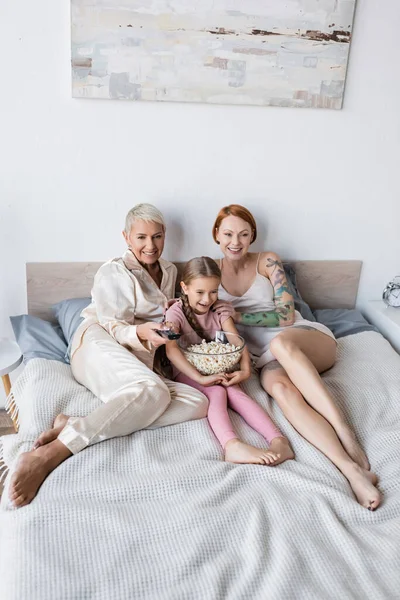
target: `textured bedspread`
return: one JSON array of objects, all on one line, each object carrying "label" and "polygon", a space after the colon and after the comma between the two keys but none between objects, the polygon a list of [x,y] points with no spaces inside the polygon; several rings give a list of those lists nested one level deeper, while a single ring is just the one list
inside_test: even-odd
[{"label": "textured bedspread", "polygon": [[[385,502],[373,514],[357,504],[346,480],[326,458],[298,435],[261,389],[255,377],[245,387],[266,408],[291,441],[298,458],[275,468],[224,463],[220,449],[205,419],[107,441],[90,448],[67,460],[45,481],[32,505],[16,510],[7,503],[7,483],[0,510],[0,596],[2,600],[102,599],[178,600],[357,599],[389,600],[400,597],[400,358],[379,333],[365,332],[339,340],[338,362],[324,378],[367,451],[373,468],[379,476]],[[100,402],[73,380],[69,366],[41,359],[31,360],[13,388],[20,411],[20,434],[2,438],[4,458],[11,467],[18,453],[30,449],[34,437],[51,424],[57,412],[84,415]],[[262,439],[235,414],[233,419],[243,439],[259,445]]]}]

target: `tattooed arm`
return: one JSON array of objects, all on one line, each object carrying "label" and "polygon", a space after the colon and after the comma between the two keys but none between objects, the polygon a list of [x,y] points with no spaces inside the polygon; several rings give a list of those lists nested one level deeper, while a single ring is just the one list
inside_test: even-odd
[{"label": "tattooed arm", "polygon": [[238,323],[249,326],[278,327],[291,326],[294,322],[294,303],[293,298],[289,291],[286,277],[281,260],[275,253],[269,252],[261,256],[260,265],[260,273],[264,276],[270,279],[274,289],[274,297],[275,309],[270,311],[266,311],[255,313],[235,313],[234,320]]}]

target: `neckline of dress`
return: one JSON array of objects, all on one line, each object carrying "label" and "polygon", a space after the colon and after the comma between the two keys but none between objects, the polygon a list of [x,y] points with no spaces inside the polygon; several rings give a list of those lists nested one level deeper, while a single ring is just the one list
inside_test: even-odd
[{"label": "neckline of dress", "polygon": [[[235,295],[228,292],[225,288],[222,283],[222,279],[220,284],[223,290],[230,296],[234,298],[242,298],[248,294],[248,293],[252,288],[255,284],[257,280],[257,276],[262,277],[263,280],[267,279],[258,272],[258,266],[261,254],[262,253],[258,253],[258,255],[256,263],[256,273],[254,278],[251,284],[247,290],[240,296]],[[221,264],[220,269],[222,273],[223,259],[223,257],[221,260]]]},{"label": "neckline of dress", "polygon": [[160,285],[159,287],[151,276],[148,270],[144,268],[142,264],[138,260],[134,254],[132,250],[128,249],[123,255],[122,259],[128,269],[133,273],[136,269],[143,274],[144,272],[146,275],[157,289],[165,296],[163,289],[167,274],[167,271],[160,256],[158,260],[159,265],[162,275]]},{"label": "neckline of dress", "polygon": [[257,272],[255,277],[253,281],[249,287],[243,294],[239,296],[232,294],[226,290],[227,289],[223,286],[222,281],[220,284],[225,293],[234,298],[242,298],[248,294],[255,284],[257,280],[258,277],[262,277],[263,280],[267,279],[259,273]]}]

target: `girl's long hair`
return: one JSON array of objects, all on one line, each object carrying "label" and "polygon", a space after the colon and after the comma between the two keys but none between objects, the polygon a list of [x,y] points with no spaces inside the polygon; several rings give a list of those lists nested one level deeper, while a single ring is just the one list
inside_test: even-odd
[{"label": "girl's long hair", "polygon": [[[221,273],[220,269],[215,261],[208,257],[198,257],[189,261],[185,266],[182,276],[182,281],[185,285],[189,285],[192,280],[203,277],[213,277],[221,279]],[[189,303],[188,296],[182,291],[181,295],[183,312],[187,320],[195,332],[202,338],[206,338],[205,333],[199,323],[194,312]]]}]

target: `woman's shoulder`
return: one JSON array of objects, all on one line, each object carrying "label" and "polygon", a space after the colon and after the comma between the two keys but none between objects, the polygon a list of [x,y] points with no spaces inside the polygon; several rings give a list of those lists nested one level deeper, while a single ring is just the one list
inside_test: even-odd
[{"label": "woman's shoulder", "polygon": [[282,261],[279,255],[272,251],[264,251],[260,252],[258,260],[258,272],[263,275],[268,275],[270,271],[278,266],[282,266]]},{"label": "woman's shoulder", "polygon": [[96,276],[105,276],[110,275],[121,274],[128,271],[121,257],[117,257],[107,261],[101,265],[96,273]]},{"label": "woman's shoulder", "polygon": [[130,288],[135,280],[134,276],[132,277],[123,262],[121,258],[115,258],[103,263],[97,271],[94,277],[93,285],[93,289],[98,291],[103,290],[105,291],[128,286]]}]

